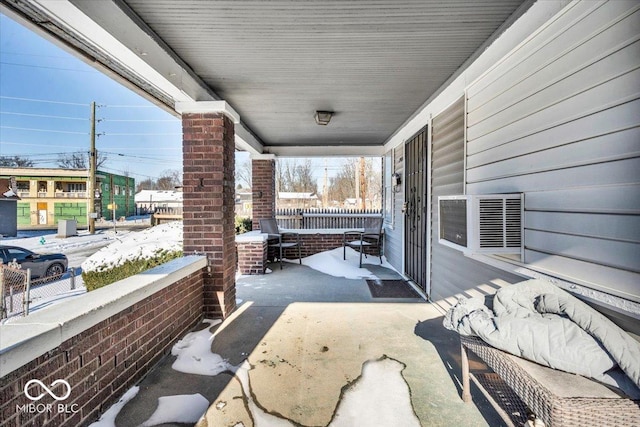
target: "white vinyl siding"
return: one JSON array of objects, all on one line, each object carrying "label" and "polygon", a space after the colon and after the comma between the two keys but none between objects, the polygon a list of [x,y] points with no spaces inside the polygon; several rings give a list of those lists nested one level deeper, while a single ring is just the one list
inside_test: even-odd
[{"label": "white vinyl siding", "polygon": [[540,30],[467,88],[466,190],[468,194],[523,192],[525,196],[525,262],[529,268],[589,287],[640,302],[640,115],[640,2],[616,0],[607,2],[577,1],[572,3]]},{"label": "white vinyl siding", "polygon": [[391,173],[398,173],[402,178],[402,183],[398,188],[391,191],[393,215],[392,214],[391,222],[385,225],[384,247],[387,260],[397,271],[403,272],[403,252],[404,214],[402,211],[402,207],[404,200],[404,145],[400,144],[392,150],[394,154],[391,156],[393,163]]},{"label": "white vinyl siding", "polygon": [[463,295],[468,297],[485,295],[494,293],[500,286],[496,284],[496,279],[500,278],[500,283],[514,283],[523,279],[467,257],[460,251],[438,243],[439,225],[438,208],[438,197],[448,195],[461,195],[464,191],[464,97],[460,99],[432,119],[431,172],[431,261],[431,272],[430,279],[431,299],[445,309],[454,304],[458,296]]}]

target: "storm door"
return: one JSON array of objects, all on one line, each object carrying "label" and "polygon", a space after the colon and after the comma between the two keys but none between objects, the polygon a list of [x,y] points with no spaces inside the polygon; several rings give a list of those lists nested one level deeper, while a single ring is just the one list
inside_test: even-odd
[{"label": "storm door", "polygon": [[419,286],[423,291],[427,292],[427,251],[429,246],[427,238],[428,216],[427,204],[429,199],[427,181],[427,127],[426,127],[406,142],[405,149],[405,256],[405,274]]}]

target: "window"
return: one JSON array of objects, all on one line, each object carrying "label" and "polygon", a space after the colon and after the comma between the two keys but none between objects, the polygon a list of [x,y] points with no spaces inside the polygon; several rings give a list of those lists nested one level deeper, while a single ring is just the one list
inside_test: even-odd
[{"label": "window", "polygon": [[68,191],[71,192],[86,192],[86,184],[87,183],[84,182],[80,183],[69,183],[68,186]]}]

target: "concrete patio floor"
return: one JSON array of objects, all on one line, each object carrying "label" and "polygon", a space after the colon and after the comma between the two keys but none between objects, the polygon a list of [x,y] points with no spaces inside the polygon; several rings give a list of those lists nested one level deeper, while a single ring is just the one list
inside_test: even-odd
[{"label": "concrete patio floor", "polygon": [[[442,328],[442,315],[435,306],[420,299],[380,299],[372,297],[365,280],[353,280],[333,277],[298,264],[286,263],[282,271],[275,264],[273,273],[261,276],[242,276],[237,281],[238,309],[220,325],[210,328],[215,337],[210,349],[235,365],[248,361],[248,381],[243,389],[240,373],[224,372],[212,377],[176,372],[170,367],[176,357],[169,355],[139,384],[140,392],[122,410],[116,419],[116,426],[137,426],[145,422],[158,407],[158,397],[200,393],[211,405],[198,426],[261,426],[280,425],[303,426],[373,426],[366,418],[385,405],[398,408],[398,418],[390,422],[378,417],[380,426],[404,426],[408,419],[399,410],[404,403],[420,426],[497,426],[505,425],[480,392],[474,389],[474,403],[465,403],[461,401],[459,341],[456,334]],[[356,411],[346,408],[349,394],[365,387],[363,371],[367,365],[388,360],[387,366],[397,366],[396,377],[407,391],[406,395],[380,381],[373,383],[376,390],[365,390],[365,399],[360,398]],[[364,265],[381,279],[399,278],[396,272],[377,266]],[[187,424],[174,423],[163,426],[183,426]]]}]

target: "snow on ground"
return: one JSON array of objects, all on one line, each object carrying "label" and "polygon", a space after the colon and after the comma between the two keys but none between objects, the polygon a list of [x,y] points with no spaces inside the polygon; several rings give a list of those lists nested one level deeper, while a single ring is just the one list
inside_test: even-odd
[{"label": "snow on ground", "polygon": [[116,233],[110,230],[97,230],[94,235],[90,234],[87,230],[80,230],[76,236],[64,237],[58,237],[56,230],[22,231],[18,232],[17,238],[4,238],[0,239],[0,244],[18,246],[39,253],[65,253],[70,260],[70,267],[77,267],[71,263],[72,257],[69,255],[80,251],[90,251],[93,247],[97,249],[103,247],[116,239],[131,232],[128,230],[120,230]]},{"label": "snow on ground", "polygon": [[410,390],[401,373],[404,368],[403,364],[395,360],[387,358],[366,362],[363,368],[362,376],[347,390],[339,404],[334,418],[328,427],[349,427],[357,425],[370,426],[389,426],[394,425],[408,427],[420,427],[420,423],[411,405]]},{"label": "snow on ground", "polygon": [[[420,422],[415,414],[411,402],[410,390],[401,373],[404,367],[401,363],[395,360],[384,357],[379,360],[369,361],[364,364],[362,375],[342,396],[329,427],[349,427],[354,426],[385,427],[393,425],[411,427],[420,427]],[[293,427],[295,424],[286,419],[270,414],[253,400],[258,397],[251,392],[249,378],[250,365],[246,360],[239,368],[236,373],[242,387],[255,427]]]},{"label": "snow on ground", "polygon": [[172,355],[177,357],[172,366],[174,370],[181,372],[200,375],[214,376],[225,371],[235,371],[236,367],[230,364],[219,355],[210,351],[214,335],[209,331],[210,327],[220,324],[222,320],[202,320],[211,326],[196,332],[190,332],[173,346],[172,351]]},{"label": "snow on ground", "polygon": [[123,264],[128,260],[143,258],[153,258],[158,252],[167,251],[182,251],[182,244],[183,230],[182,221],[174,221],[163,224],[138,232],[116,237],[116,240],[108,246],[103,248],[85,260],[82,264],[83,271],[103,271]]},{"label": "snow on ground", "polygon": [[97,422],[92,423],[89,427],[115,427],[115,420],[117,416],[126,403],[127,403],[136,396],[139,390],[139,386],[134,386],[125,393],[119,401],[112,405],[100,418]]},{"label": "snow on ground", "polygon": [[185,423],[194,424],[199,420],[209,407],[209,402],[205,397],[198,393],[190,395],[180,395],[166,396],[158,398],[158,405],[155,411],[148,420],[147,420],[139,427],[149,427],[162,424],[175,423]]},{"label": "snow on ground", "polygon": [[[83,269],[98,268],[101,264],[114,265],[118,262],[123,262],[130,257],[147,256],[161,250],[182,250],[182,222],[173,222],[139,231],[124,229],[100,229],[93,235],[86,230],[79,231],[77,235],[64,238],[56,236],[57,230],[41,230],[19,231],[16,238],[0,238],[1,245],[14,245],[40,253],[51,253],[58,252],[65,253],[69,259],[69,267],[75,270],[75,286],[72,290],[69,274],[65,274],[60,280],[33,287],[30,293],[31,304],[29,310],[33,312],[85,293],[86,289],[81,274]],[[78,259],[84,259],[83,253],[91,253],[93,249],[97,251],[82,263],[82,270],[73,264],[74,253],[78,254]],[[144,224],[148,219],[135,217],[126,222],[132,224]],[[22,293],[17,293],[14,297],[14,304],[22,305]],[[13,316],[1,322],[6,323],[20,316]]]},{"label": "snow on ground", "polygon": [[[347,246],[346,251],[346,260],[343,259],[343,248],[338,248],[309,256],[302,259],[302,264],[321,272],[336,277],[344,277],[348,279],[373,279],[377,278],[374,274],[365,268],[359,268],[359,252]],[[363,255],[363,264],[381,265],[381,266],[390,269],[394,269],[386,260],[384,255],[382,264],[377,256],[368,255],[365,259]],[[297,260],[286,260],[297,263]]]},{"label": "snow on ground", "polygon": [[[364,425],[372,427],[386,427],[392,425],[400,425],[408,427],[419,427],[420,423],[412,407],[409,387],[402,375],[404,365],[396,360],[384,356],[380,359],[364,362],[362,374],[346,391],[341,397],[329,427],[350,427],[356,425]],[[178,356],[172,367],[177,371],[194,374],[214,376],[224,371],[232,371],[240,381],[247,407],[256,427],[292,427],[296,424],[282,417],[269,413],[255,400],[260,398],[251,391],[249,373],[253,368],[247,360],[237,367],[233,366],[211,351],[211,343],[215,337],[208,328],[188,334],[173,347],[172,354]],[[170,418],[170,414],[175,417],[182,416],[183,412],[172,414],[170,408],[180,408],[179,399],[165,402],[160,416],[155,414],[142,426],[150,426],[165,422],[178,422],[176,418]],[[201,411],[195,402],[184,403],[184,415],[204,414],[207,408]],[[204,320],[211,326],[218,325],[221,321]],[[163,405],[159,402],[158,413]]]}]

